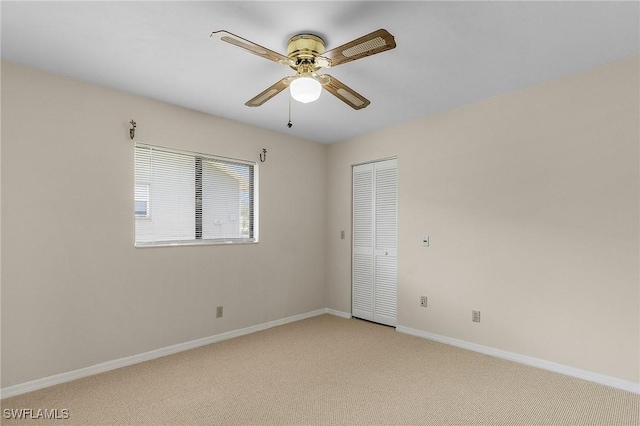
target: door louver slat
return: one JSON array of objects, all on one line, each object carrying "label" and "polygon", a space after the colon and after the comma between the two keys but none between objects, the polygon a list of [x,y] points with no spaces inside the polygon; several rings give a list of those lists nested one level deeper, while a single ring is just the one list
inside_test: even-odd
[{"label": "door louver slat", "polygon": [[375,175],[376,181],[375,189],[376,193],[375,219],[376,233],[376,248],[381,249],[393,249],[397,248],[396,237],[396,230],[397,226],[396,219],[396,207],[397,203],[396,188],[396,178],[397,172],[395,168],[388,168],[376,171]]},{"label": "door louver slat", "polygon": [[354,246],[370,247],[372,244],[372,218],[371,211],[373,203],[373,195],[371,191],[373,181],[372,170],[365,170],[363,171],[358,171],[354,173],[354,184],[353,191],[354,203],[353,207],[354,211]]},{"label": "door louver slat", "polygon": [[358,254],[354,254],[353,271],[353,308],[365,312],[373,313],[373,289],[371,285],[373,278],[373,265],[371,256]]}]

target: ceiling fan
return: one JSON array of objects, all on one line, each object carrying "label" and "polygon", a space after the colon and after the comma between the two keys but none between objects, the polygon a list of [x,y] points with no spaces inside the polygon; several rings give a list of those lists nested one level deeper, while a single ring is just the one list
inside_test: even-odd
[{"label": "ceiling fan", "polygon": [[256,107],[260,106],[290,86],[291,96],[296,100],[303,103],[313,102],[318,99],[323,88],[356,110],[363,109],[371,102],[335,78],[327,74],[316,74],[319,69],[332,67],[396,48],[394,37],[383,28],[366,35],[328,51],[325,51],[325,44],[323,39],[313,34],[299,34],[291,37],[287,44],[287,56],[278,53],[224,30],[214,31],[211,36],[269,60],[288,66],[297,71],[295,75],[283,78],[244,104],[250,107]]}]

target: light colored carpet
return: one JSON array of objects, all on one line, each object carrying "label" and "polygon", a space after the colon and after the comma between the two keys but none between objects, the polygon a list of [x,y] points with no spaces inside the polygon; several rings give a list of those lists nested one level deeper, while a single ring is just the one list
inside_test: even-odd
[{"label": "light colored carpet", "polygon": [[354,319],[350,320],[324,315],[271,329],[7,399],[2,402],[2,408],[69,409],[68,420],[33,420],[29,422],[2,419],[2,424],[123,425],[368,425],[379,424],[436,425],[638,425],[640,421],[640,396],[589,382],[402,334],[391,328]]}]

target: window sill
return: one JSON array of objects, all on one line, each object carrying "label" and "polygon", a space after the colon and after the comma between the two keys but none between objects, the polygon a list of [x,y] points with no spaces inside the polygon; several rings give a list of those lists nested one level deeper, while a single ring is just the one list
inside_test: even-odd
[{"label": "window sill", "polygon": [[257,241],[212,241],[208,241],[196,242],[186,242],[182,241],[178,242],[146,243],[136,243],[134,248],[145,248],[168,247],[198,246],[209,246],[213,245],[220,246],[224,245],[228,246],[245,245],[251,245],[260,243],[256,240]]}]

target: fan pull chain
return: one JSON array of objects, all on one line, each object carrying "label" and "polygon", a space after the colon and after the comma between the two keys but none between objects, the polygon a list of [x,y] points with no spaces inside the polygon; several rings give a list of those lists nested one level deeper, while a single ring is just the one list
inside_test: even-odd
[{"label": "fan pull chain", "polygon": [[291,128],[293,124],[292,125],[291,118],[291,94],[289,94],[289,100],[288,98],[289,106],[289,120],[286,127]]}]

